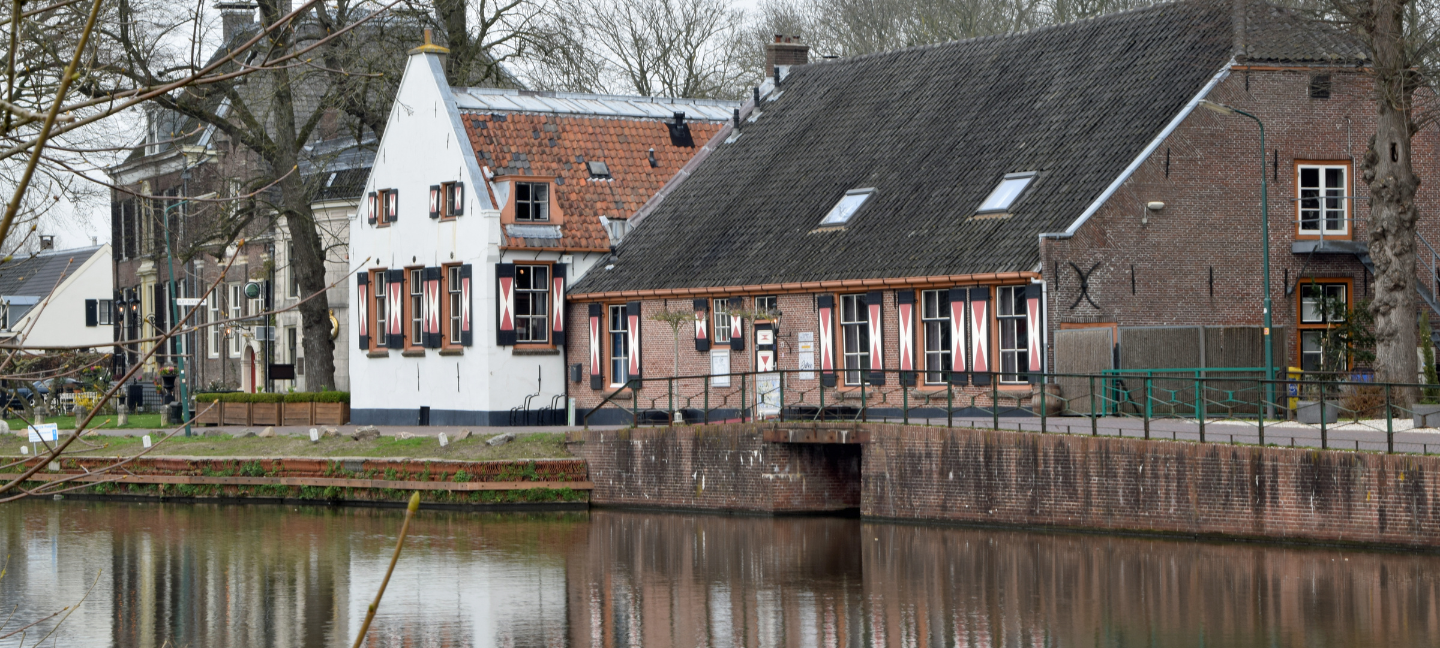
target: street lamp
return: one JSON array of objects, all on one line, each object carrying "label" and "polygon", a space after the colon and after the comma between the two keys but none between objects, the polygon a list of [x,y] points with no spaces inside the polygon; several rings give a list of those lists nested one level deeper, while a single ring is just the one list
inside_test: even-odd
[{"label": "street lamp", "polygon": [[[1202,99],[1199,104],[1207,109],[1223,115],[1241,115],[1254,121],[1259,128],[1260,137],[1261,185],[1261,231],[1263,282],[1263,345],[1264,349],[1266,409],[1273,417],[1273,383],[1267,382],[1274,379],[1272,339],[1272,306],[1270,281],[1268,210],[1268,189],[1265,177],[1265,134],[1263,122],[1253,114],[1223,104]],[[1266,413],[1257,412],[1257,416],[1262,416]]]}]

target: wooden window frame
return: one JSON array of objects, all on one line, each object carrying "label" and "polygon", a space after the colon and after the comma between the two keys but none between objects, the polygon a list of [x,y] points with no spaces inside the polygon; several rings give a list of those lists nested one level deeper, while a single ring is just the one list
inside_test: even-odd
[{"label": "wooden window frame", "polygon": [[[1353,240],[1355,234],[1353,201],[1349,196],[1354,196],[1355,186],[1352,162],[1348,160],[1294,160],[1294,232],[1296,240]],[[1321,229],[1316,232],[1307,232],[1301,229],[1302,222],[1301,177],[1302,170],[1309,168],[1337,168],[1342,168],[1345,174],[1342,200],[1344,205],[1343,216],[1346,230],[1342,233],[1327,233],[1324,228],[1324,209],[1321,210]]]},{"label": "wooden window frame", "polygon": [[[464,299],[459,275],[462,264],[458,263],[441,264],[440,290],[443,295],[441,302],[441,320],[443,329],[441,333],[441,350],[464,350],[463,339],[463,332],[457,328],[463,326],[463,322],[457,320],[455,324],[456,329],[452,329],[451,317],[460,317],[452,307],[450,303],[452,295],[459,295],[460,300]],[[451,331],[461,333],[452,342]],[[452,282],[450,274],[453,269],[457,279]],[[461,312],[463,313],[464,304],[461,304]]]},{"label": "wooden window frame", "polygon": [[[729,347],[733,328],[732,318],[728,313],[730,297],[711,298],[710,329],[712,347],[722,345]],[[721,338],[722,327],[725,332],[725,337]],[[720,326],[722,316],[724,320],[724,327]]]},{"label": "wooden window frame", "polygon": [[[625,311],[627,307],[626,303],[605,303],[605,339],[604,343],[605,357],[605,371],[609,380],[607,384],[611,388],[623,388],[629,383],[628,366],[631,349],[623,357],[625,361],[622,366],[626,367],[625,372],[625,380],[616,381],[614,345],[614,336],[618,333],[628,335],[628,319]],[[620,324],[625,327],[617,330],[613,328],[615,319],[613,314],[618,307],[620,315],[619,320]]]},{"label": "wooden window frame", "polygon": [[1294,292],[1295,296],[1295,323],[1296,333],[1294,342],[1296,353],[1295,359],[1297,366],[1304,368],[1304,334],[1309,331],[1322,331],[1328,329],[1333,325],[1329,322],[1309,323],[1303,323],[1304,288],[1313,284],[1321,286],[1332,285],[1345,285],[1347,307],[1354,307],[1354,279],[1345,277],[1315,277],[1300,279]]},{"label": "wooden window frame", "polygon": [[[1019,346],[1018,338],[1021,334],[1028,335],[1028,312],[1022,310],[1019,314],[1002,315],[1002,303],[1001,294],[1005,292],[1018,292],[1020,303],[1023,309],[1025,302],[1024,292],[1028,286],[1020,284],[994,286],[991,292],[993,306],[991,320],[994,330],[994,343],[991,354],[995,364],[994,374],[1001,385],[1028,385],[1029,353],[1028,339],[1026,344],[1008,350],[1004,348],[1002,327],[1009,322],[1019,322],[1016,339]],[[1008,352],[1015,358],[1015,372],[1007,374],[1004,369],[1005,357]],[[1015,305],[1012,296],[1011,307]]]},{"label": "wooden window frame", "polygon": [[448,182],[442,182],[440,186],[440,194],[439,198],[440,204],[439,220],[444,221],[453,220],[457,217],[453,210],[452,197],[452,192],[457,183],[456,181],[450,181]]},{"label": "wooden window frame", "polygon": [[[779,315],[783,315],[778,308],[778,296],[771,294],[769,295],[758,295],[754,296],[752,301],[757,314]],[[762,300],[771,300],[773,303],[773,308],[767,308],[762,305]],[[767,319],[762,319],[761,321],[774,321]]]},{"label": "wooden window frame", "polygon": [[[549,310],[552,302],[551,291],[553,289],[554,261],[534,261],[532,262],[515,262],[515,269],[516,282],[513,289],[516,296],[516,311],[512,314],[515,323],[516,337],[516,343],[513,348],[520,349],[551,349],[555,348],[553,332],[553,318],[557,315]],[[544,291],[546,314],[545,337],[544,341],[522,341],[519,337],[521,316],[518,309],[519,282],[520,266],[536,267],[543,266],[547,268],[547,274]]]},{"label": "wooden window frame", "polygon": [[[514,222],[520,224],[552,224],[551,214],[553,187],[553,182],[538,180],[517,180],[513,183],[514,199],[514,210],[513,214]],[[545,210],[545,218],[539,219],[528,218],[522,220],[519,216],[521,202],[519,196],[521,185],[532,185],[531,198],[526,201],[532,205],[536,204],[533,195],[533,186],[540,185],[545,185],[546,196],[543,202]]]},{"label": "wooden window frame", "polygon": [[[404,269],[405,277],[401,293],[406,296],[402,303],[402,319],[405,323],[405,336],[404,349],[425,351],[423,330],[425,317],[424,306],[425,302],[424,287],[424,266],[409,266]],[[417,323],[422,330],[417,333],[415,329]],[[418,302],[420,308],[417,314],[415,306]],[[415,277],[418,272],[420,280],[416,282]]]},{"label": "wooden window frame", "polygon": [[[915,333],[919,339],[913,347],[921,356],[918,364],[918,372],[922,376],[919,384],[923,387],[943,387],[950,383],[948,375],[953,367],[950,346],[943,342],[945,336],[950,335],[950,309],[941,307],[938,297],[949,292],[950,288],[918,289],[917,300]],[[940,322],[941,356],[941,368],[932,370],[929,366],[930,353],[928,347],[930,336],[927,326],[927,322]],[[925,297],[928,292],[937,295],[937,310],[940,317],[926,319],[925,314]],[[940,381],[931,381],[931,374],[938,372],[940,376]]]},{"label": "wooden window frame", "polygon": [[387,303],[388,289],[386,275],[388,268],[370,269],[370,293],[367,298],[371,300],[370,309],[371,320],[370,324],[369,347],[370,352],[387,352],[391,349],[384,343],[388,338],[388,320]]},{"label": "wooden window frame", "polygon": [[244,282],[226,282],[227,309],[228,317],[231,321],[227,326],[230,330],[227,342],[227,357],[232,358],[241,358],[244,351],[238,323],[244,316],[244,303],[243,296]]},{"label": "wooden window frame", "polygon": [[[868,319],[868,309],[864,303],[868,293],[838,294],[836,301],[837,311],[835,315],[835,331],[839,338],[837,347],[840,361],[836,363],[836,370],[841,373],[840,385],[844,387],[857,388],[866,382],[867,375],[870,371],[870,351]],[[845,316],[845,301],[848,297],[854,304],[857,297],[860,301],[858,312],[865,314],[865,319],[846,321]],[[862,346],[863,350],[852,354],[846,342],[846,326],[860,326],[857,336],[857,346]],[[845,364],[851,355],[862,361],[860,368],[852,369]],[[855,382],[849,381],[852,371],[858,376]],[[865,339],[860,341],[862,334]]]},{"label": "wooden window frame", "polygon": [[[388,219],[387,201],[398,195],[398,189],[392,189],[377,190],[377,202],[376,227],[389,227],[394,221]],[[397,220],[399,211],[398,202],[398,198],[394,198],[397,202],[396,207]]]}]

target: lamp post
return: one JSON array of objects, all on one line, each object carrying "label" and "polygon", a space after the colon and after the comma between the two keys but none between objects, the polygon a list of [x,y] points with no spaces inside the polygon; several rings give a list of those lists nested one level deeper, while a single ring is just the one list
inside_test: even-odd
[{"label": "lamp post", "polygon": [[1205,108],[1223,115],[1241,115],[1254,121],[1259,128],[1260,139],[1261,183],[1261,230],[1263,293],[1263,337],[1265,377],[1266,413],[1256,413],[1261,416],[1268,414],[1273,416],[1274,404],[1273,392],[1274,386],[1269,381],[1274,379],[1272,336],[1272,306],[1270,280],[1268,211],[1268,188],[1265,176],[1265,134],[1263,122],[1255,115],[1227,105],[1202,99],[1199,104]]}]

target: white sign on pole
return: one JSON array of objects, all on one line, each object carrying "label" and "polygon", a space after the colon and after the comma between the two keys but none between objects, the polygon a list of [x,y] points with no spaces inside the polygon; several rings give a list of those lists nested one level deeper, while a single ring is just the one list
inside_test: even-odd
[{"label": "white sign on pole", "polygon": [[44,441],[53,443],[58,441],[58,424],[52,423],[45,423],[47,424],[32,425],[28,427],[28,441],[32,443],[38,443]]},{"label": "white sign on pole", "polygon": [[730,356],[728,350],[711,352],[711,385],[717,387],[730,387]]}]

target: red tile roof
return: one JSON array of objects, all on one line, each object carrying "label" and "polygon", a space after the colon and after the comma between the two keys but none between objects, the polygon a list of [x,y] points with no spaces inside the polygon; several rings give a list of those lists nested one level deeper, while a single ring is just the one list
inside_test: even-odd
[{"label": "red tile roof", "polygon": [[[625,219],[635,212],[671,178],[724,124],[719,122],[687,121],[695,147],[672,146],[666,121],[655,119],[529,114],[498,114],[465,112],[461,117],[479,162],[497,176],[513,175],[555,177],[555,199],[564,216],[561,240],[557,243],[547,241],[545,246],[576,250],[609,251],[609,238],[598,218]],[[585,162],[605,162],[613,179],[603,180],[592,179]],[[526,247],[526,240],[506,236],[506,246]],[[652,148],[658,166],[651,168],[647,154]]]}]

